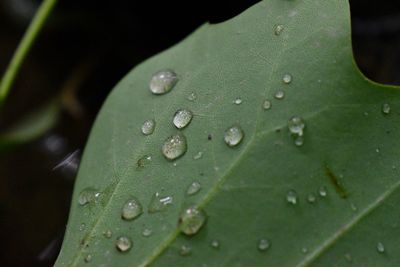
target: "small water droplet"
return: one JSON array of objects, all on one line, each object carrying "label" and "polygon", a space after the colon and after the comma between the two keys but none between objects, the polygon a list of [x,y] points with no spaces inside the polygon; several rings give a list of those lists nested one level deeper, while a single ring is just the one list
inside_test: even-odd
[{"label": "small water droplet", "polygon": [[309,203],[315,203],[316,199],[316,195],[314,193],[310,193],[309,195],[308,193],[307,200]]},{"label": "small water droplet", "polygon": [[233,102],[234,104],[239,105],[242,103],[242,99],[240,98],[236,98]]},{"label": "small water droplet", "polygon": [[174,115],[173,120],[173,124],[174,124],[176,128],[181,129],[186,127],[191,121],[193,117],[193,116],[192,112],[186,109],[179,109]]},{"label": "small water droplet", "polygon": [[264,100],[263,105],[262,106],[264,110],[268,110],[271,109],[272,105],[270,101],[268,100]]},{"label": "small water droplet", "polygon": [[195,181],[196,182],[192,182],[187,189],[186,193],[188,194],[186,195],[193,195],[197,193],[201,190],[201,184],[199,182]]},{"label": "small water droplet", "polygon": [[293,205],[296,205],[298,202],[298,196],[296,191],[294,190],[289,190],[287,193],[286,198],[287,202]]},{"label": "small water droplet", "polygon": [[357,206],[353,203],[350,204],[351,209],[355,212],[358,210]]},{"label": "small water droplet", "polygon": [[116,248],[121,252],[126,252],[130,250],[132,246],[132,242],[129,237],[123,236],[121,236],[117,238],[116,243]]},{"label": "small water droplet", "polygon": [[318,191],[320,196],[322,197],[326,197],[327,195],[327,188],[325,186],[321,186]]},{"label": "small water droplet", "polygon": [[151,236],[152,234],[152,230],[148,228],[144,228],[146,229],[143,229],[142,234],[142,236],[147,237]]},{"label": "small water droplet", "polygon": [[152,197],[148,207],[148,212],[151,213],[160,212],[165,210],[168,206],[169,205],[171,205],[173,201],[173,198],[170,196],[163,196],[159,194],[161,193],[156,192]]},{"label": "small water droplet", "polygon": [[164,94],[170,91],[175,85],[178,81],[178,78],[175,72],[171,70],[167,69],[166,70],[162,70],[154,74],[151,79],[149,86],[150,90],[153,94]]},{"label": "small water droplet", "polygon": [[216,249],[219,249],[220,245],[220,242],[217,240],[212,240],[211,242],[211,246]]},{"label": "small water droplet", "polygon": [[280,24],[276,25],[275,24],[274,33],[277,37],[278,36],[281,34],[284,29],[284,26]]},{"label": "small water droplet", "polygon": [[137,164],[137,168],[140,169],[141,169],[147,166],[152,161],[152,157],[148,155],[146,155],[142,156],[142,157],[138,159]]},{"label": "small water droplet", "polygon": [[378,148],[375,149],[376,153],[380,153],[380,149]]},{"label": "small water droplet", "polygon": [[237,146],[242,140],[244,136],[244,134],[242,130],[239,126],[232,126],[225,131],[224,140],[227,145],[231,147]]},{"label": "small water droplet", "polygon": [[92,255],[91,254],[87,254],[85,258],[84,259],[85,262],[87,263],[91,262],[92,258]]},{"label": "small water droplet", "polygon": [[382,106],[382,112],[385,114],[389,114],[391,110],[391,108],[389,104],[388,103],[384,103]]},{"label": "small water droplet", "polygon": [[98,203],[101,193],[95,189],[91,187],[87,187],[81,191],[78,197],[78,202],[81,206],[85,205],[89,203]]},{"label": "small water droplet", "polygon": [[179,219],[179,225],[180,229],[184,234],[189,235],[193,235],[197,233],[201,228],[204,224],[206,220],[206,216],[205,212],[194,207],[189,207],[182,212]]},{"label": "small water droplet", "polygon": [[103,236],[107,238],[111,238],[112,236],[112,231],[109,229],[108,229],[103,232]]},{"label": "small water droplet", "polygon": [[305,247],[302,248],[302,253],[305,254],[309,253],[308,252],[308,249]]},{"label": "small water droplet", "polygon": [[142,214],[143,211],[142,206],[138,200],[134,198],[133,198],[126,201],[122,209],[121,215],[122,219],[127,220],[132,220],[138,217]]},{"label": "small water droplet", "polygon": [[85,230],[86,226],[85,222],[84,224],[83,222],[79,227],[79,231],[81,231]]},{"label": "small water droplet", "polygon": [[142,134],[147,135],[151,135],[154,131],[156,123],[155,122],[153,119],[149,119],[151,120],[146,120],[143,124],[141,128],[141,130]]},{"label": "small water droplet", "polygon": [[269,249],[271,245],[270,241],[267,239],[260,239],[258,243],[258,250],[261,251],[265,251]]},{"label": "small water droplet", "polygon": [[383,244],[384,243],[379,242],[378,241],[377,246],[376,248],[379,253],[384,253],[385,252],[385,248]]},{"label": "small water droplet", "polygon": [[187,98],[189,101],[195,101],[197,98],[197,96],[195,92],[193,92],[189,94]]},{"label": "small water droplet", "polygon": [[202,158],[203,152],[199,151],[196,155],[193,156],[193,159],[196,160],[201,159]]},{"label": "small water droplet", "polygon": [[302,136],[304,131],[305,125],[305,124],[302,118],[297,116],[292,116],[288,121],[288,126],[290,133],[298,136]]},{"label": "small water droplet", "polygon": [[295,138],[294,142],[296,146],[302,146],[304,144],[304,140],[303,136],[299,136],[295,137]]},{"label": "small water droplet", "polygon": [[190,246],[186,245],[182,245],[180,251],[180,255],[185,256],[186,256],[190,255],[192,250]]},{"label": "small water droplet", "polygon": [[285,74],[282,79],[283,83],[287,84],[291,83],[292,79],[292,78],[291,74]]},{"label": "small water droplet", "polygon": [[171,136],[166,139],[162,147],[162,153],[166,159],[171,160],[177,159],[178,158],[182,156],[187,150],[187,143],[186,138],[182,133],[178,133],[176,134]]},{"label": "small water droplet", "polygon": [[276,99],[281,100],[285,97],[285,94],[283,90],[280,90],[276,91],[276,92],[274,96]]}]

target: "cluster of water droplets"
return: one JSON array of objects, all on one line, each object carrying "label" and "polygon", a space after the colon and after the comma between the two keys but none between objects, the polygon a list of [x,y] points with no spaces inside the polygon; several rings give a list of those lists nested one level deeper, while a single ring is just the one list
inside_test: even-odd
[{"label": "cluster of water droplets", "polygon": [[304,137],[305,123],[303,119],[301,117],[297,116],[292,116],[288,121],[287,125],[290,133],[294,139],[294,142],[296,146],[302,146],[304,142]]}]

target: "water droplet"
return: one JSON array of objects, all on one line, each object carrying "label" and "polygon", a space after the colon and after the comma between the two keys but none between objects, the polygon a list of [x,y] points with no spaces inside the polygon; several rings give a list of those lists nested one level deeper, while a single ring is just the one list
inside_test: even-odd
[{"label": "water droplet", "polygon": [[282,81],[286,84],[287,84],[291,83],[292,79],[292,76],[289,74],[285,74],[282,79]]},{"label": "water droplet", "polygon": [[154,120],[150,119],[151,120],[146,120],[143,124],[141,128],[142,134],[146,135],[150,135],[154,132],[155,126],[156,124]]},{"label": "water droplet", "polygon": [[84,223],[82,223],[79,227],[79,231],[83,231],[86,227],[86,224]]},{"label": "water droplet", "polygon": [[293,134],[300,136],[304,135],[303,134],[304,128],[305,128],[305,124],[302,118],[297,116],[294,116],[289,119],[288,124],[289,131]]},{"label": "water droplet", "polygon": [[187,189],[186,193],[188,194],[186,195],[193,195],[200,191],[201,189],[201,185],[200,183],[195,181],[196,182],[192,182]]},{"label": "water droplet", "polygon": [[379,242],[378,241],[377,246],[376,248],[379,253],[384,253],[385,252],[385,248],[383,244],[384,243]]},{"label": "water droplet", "polygon": [[284,26],[280,24],[279,24],[275,26],[274,30],[274,34],[277,36],[279,36],[282,32],[284,30]]},{"label": "water droplet", "polygon": [[87,263],[91,262],[92,258],[92,255],[91,254],[87,254],[85,258],[84,259],[85,262]]},{"label": "water droplet", "polygon": [[171,160],[177,159],[185,153],[187,149],[187,143],[186,138],[182,133],[178,133],[176,134],[171,136],[166,139],[162,147],[162,153],[166,159]]},{"label": "water droplet", "polygon": [[212,240],[211,242],[211,246],[216,249],[218,249],[220,246],[220,242],[217,240]]},{"label": "water droplet", "polygon": [[308,252],[308,249],[305,247],[302,248],[302,253],[305,254],[309,253]]},{"label": "water droplet", "polygon": [[375,149],[376,153],[380,153],[380,149],[378,148]]},{"label": "water droplet", "polygon": [[242,99],[240,98],[236,98],[233,102],[234,104],[239,105],[242,103]]},{"label": "water droplet", "polygon": [[113,237],[112,236],[112,231],[109,229],[105,230],[103,233],[104,237],[109,238]]},{"label": "water droplet", "polygon": [[176,128],[181,129],[186,127],[191,121],[193,117],[192,112],[186,109],[179,109],[174,115],[173,120],[173,124],[174,124]]},{"label": "water droplet", "polygon": [[325,186],[321,186],[319,189],[319,191],[318,191],[320,196],[322,197],[326,197],[327,195],[327,188]]},{"label": "water droplet", "polygon": [[184,234],[189,235],[193,235],[197,233],[201,228],[204,224],[206,220],[206,216],[205,212],[194,207],[189,207],[182,212],[179,219],[179,225],[180,229]]},{"label": "water droplet", "polygon": [[180,255],[185,256],[186,256],[190,255],[192,250],[190,246],[186,245],[182,245],[180,251]]},{"label": "water droplet", "polygon": [[148,207],[148,212],[151,213],[160,212],[165,210],[168,206],[169,205],[171,205],[173,201],[173,198],[170,196],[165,196],[159,195],[161,194],[157,192],[154,194],[153,195]]},{"label": "water droplet", "polygon": [[125,202],[124,206],[123,206],[121,215],[122,219],[127,220],[132,220],[138,217],[142,214],[143,211],[142,206],[138,200],[134,198],[132,198]]},{"label": "water droplet", "polygon": [[289,190],[287,193],[286,198],[287,202],[293,205],[296,205],[298,201],[298,196],[296,191],[294,190]]},{"label": "water droplet", "polygon": [[149,86],[150,90],[153,94],[164,94],[170,91],[175,85],[178,81],[178,78],[175,72],[171,71],[173,70],[165,69],[167,70],[162,70],[154,74],[151,79]]},{"label": "water droplet", "polygon": [[145,155],[143,156],[137,160],[137,168],[140,169],[144,168],[145,167],[150,164],[151,160],[152,162],[152,157],[148,155]]},{"label": "water droplet", "polygon": [[310,193],[309,195],[308,193],[307,200],[309,203],[315,203],[316,199],[316,195],[314,193]]},{"label": "water droplet", "polygon": [[261,239],[260,241],[259,239],[258,245],[258,249],[261,251],[265,251],[269,249],[271,245],[270,241],[267,239]]},{"label": "water droplet", "polygon": [[297,136],[294,141],[295,145],[298,146],[302,146],[304,144],[304,140],[303,136]]},{"label": "water droplet", "polygon": [[198,159],[202,158],[203,152],[200,151],[195,155],[193,157],[194,160],[198,160]]},{"label": "water droplet", "polygon": [[187,97],[188,100],[191,101],[195,101],[197,98],[197,96],[195,92],[191,92],[193,93],[190,93]]},{"label": "water droplet", "polygon": [[382,106],[382,112],[385,114],[389,114],[391,110],[391,108],[389,104],[388,103],[384,103]]},{"label": "water droplet", "polygon": [[270,101],[268,100],[264,100],[263,105],[262,106],[264,110],[269,110],[270,109],[272,105]]},{"label": "water droplet", "polygon": [[87,187],[80,192],[78,199],[78,203],[83,206],[89,203],[98,203],[101,193],[95,189],[91,187]]},{"label": "water droplet", "polygon": [[147,237],[151,236],[152,234],[152,230],[148,228],[144,228],[146,229],[143,229],[142,234],[142,236]]},{"label": "water droplet", "polygon": [[285,97],[285,94],[283,90],[280,90],[276,91],[276,92],[274,96],[276,99],[281,100]]},{"label": "water droplet", "polygon": [[231,147],[237,146],[242,140],[244,136],[244,134],[242,130],[239,126],[232,126],[225,131],[224,140],[227,145]]},{"label": "water droplet", "polygon": [[130,250],[132,246],[132,242],[129,237],[123,236],[121,236],[117,238],[116,243],[116,248],[121,252],[126,252]]}]

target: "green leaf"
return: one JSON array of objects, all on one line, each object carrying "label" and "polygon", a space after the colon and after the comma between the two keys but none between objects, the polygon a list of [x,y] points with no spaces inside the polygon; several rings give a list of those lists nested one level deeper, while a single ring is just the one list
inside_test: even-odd
[{"label": "green leaf", "polygon": [[[347,1],[287,0],[266,0],[250,8],[235,18],[220,24],[203,26],[179,44],[138,66],[122,80],[108,98],[98,117],[86,148],[76,184],[65,241],[56,266],[83,266],[85,260],[95,266],[400,266],[399,190],[400,126],[400,92],[398,88],[375,84],[363,77],[353,62],[350,35],[349,7]],[[197,234],[188,237],[179,231],[179,215],[189,204],[207,213],[207,221]],[[163,95],[153,95],[148,88],[152,74],[166,68],[174,70],[180,79],[171,91]],[[187,152],[175,161],[166,160],[160,151],[165,139],[179,132],[187,138]],[[143,213],[131,221],[121,219],[121,208],[132,197],[143,205]],[[230,147],[224,143],[224,132],[233,125],[239,125],[245,135],[239,146]],[[174,112],[185,107],[194,114],[191,124],[178,131],[172,123]],[[147,212],[155,191],[173,198],[173,203],[159,212]],[[78,202],[79,193],[87,187],[105,192],[82,207]],[[119,236],[129,237],[133,243],[132,248],[123,254],[114,245]],[[289,134],[288,119],[299,115],[305,122],[304,130],[291,126],[297,134]],[[150,118],[156,122],[154,133],[146,136],[141,133],[142,123]],[[188,196],[185,191],[194,180],[203,186],[196,194]],[[391,111],[386,115],[382,110],[382,104],[390,104]],[[285,97],[279,100],[273,96],[280,90],[284,91]],[[303,145],[297,146],[295,140],[303,132]],[[271,109],[262,109],[266,98],[272,103]],[[151,229],[152,234],[146,237],[141,234],[144,229]],[[109,229],[113,236],[109,239],[102,234]],[[194,101],[187,100],[193,92],[198,96]],[[210,244],[217,239],[220,245],[217,249]],[[232,103],[238,98],[242,100],[241,104]],[[277,25],[283,25],[281,29],[275,33]],[[203,157],[194,160],[200,151]],[[143,159],[147,154],[152,160]]]}]

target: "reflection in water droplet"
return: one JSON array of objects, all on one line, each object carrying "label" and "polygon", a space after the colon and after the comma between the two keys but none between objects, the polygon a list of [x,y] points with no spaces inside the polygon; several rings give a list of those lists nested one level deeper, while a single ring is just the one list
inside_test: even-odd
[{"label": "reflection in water droplet", "polygon": [[289,190],[287,193],[286,198],[287,202],[293,205],[296,205],[298,202],[298,196],[296,191],[294,190]]},{"label": "reflection in water droplet", "polygon": [[385,248],[383,244],[384,243],[379,242],[378,241],[377,246],[376,248],[379,253],[384,253],[385,252]]},{"label": "reflection in water droplet", "polygon": [[98,203],[101,195],[101,193],[95,189],[91,187],[87,187],[81,191],[78,197],[78,203],[83,206],[89,203]]},{"label": "reflection in water droplet", "polygon": [[165,196],[159,195],[161,194],[157,192],[154,194],[153,195],[148,207],[148,212],[151,213],[160,212],[165,210],[168,206],[169,205],[171,205],[173,201],[173,198],[170,196]]},{"label": "reflection in water droplet", "polygon": [[315,203],[316,199],[316,195],[314,193],[310,193],[307,197],[307,201],[310,203]]},{"label": "reflection in water droplet", "polygon": [[190,255],[192,250],[190,246],[186,245],[182,245],[180,251],[180,255],[185,256],[186,256]]},{"label": "reflection in water droplet", "polygon": [[280,24],[278,25],[276,25],[274,29],[274,34],[277,36],[279,36],[282,32],[284,30],[284,26]]},{"label": "reflection in water droplet", "polygon": [[242,99],[240,98],[236,98],[233,102],[234,104],[239,105],[242,103]]},{"label": "reflection in water droplet", "polygon": [[211,242],[211,246],[216,249],[218,249],[220,246],[220,242],[217,240],[212,240]]},{"label": "reflection in water droplet", "polygon": [[192,182],[187,189],[186,193],[188,194],[186,195],[193,195],[200,191],[201,189],[201,184],[199,182],[195,181],[196,182]]},{"label": "reflection in water droplet", "polygon": [[391,110],[391,108],[389,104],[388,103],[384,103],[382,106],[382,112],[385,114],[389,114]]},{"label": "reflection in water droplet", "polygon": [[103,233],[104,237],[109,238],[113,237],[112,236],[112,231],[109,229],[105,230]]},{"label": "reflection in water droplet", "polygon": [[205,212],[194,207],[189,207],[182,212],[179,219],[179,225],[180,229],[184,234],[189,235],[193,235],[197,233],[201,228],[204,224],[206,220],[206,216]]},{"label": "reflection in water droplet", "polygon": [[199,151],[196,155],[193,156],[193,159],[196,160],[201,159],[202,158],[203,152]]},{"label": "reflection in water droplet", "polygon": [[193,117],[192,112],[186,109],[181,109],[175,112],[173,119],[173,124],[174,124],[176,128],[181,129],[186,127],[191,121]]},{"label": "reflection in water droplet", "polygon": [[321,186],[318,191],[320,196],[322,197],[326,197],[327,195],[327,188],[325,186]]},{"label": "reflection in water droplet", "polygon": [[264,106],[262,106],[264,110],[268,110],[271,109],[272,104],[271,103],[269,100],[264,100],[263,105]]},{"label": "reflection in water droplet", "polygon": [[144,168],[145,167],[150,164],[151,160],[152,162],[152,157],[149,155],[146,155],[142,156],[142,157],[138,159],[137,164],[137,168],[140,169]]},{"label": "reflection in water droplet", "polygon": [[132,242],[128,237],[124,236],[121,236],[117,238],[116,243],[116,248],[121,252],[126,252],[130,250],[132,246]]},{"label": "reflection in water droplet", "polygon": [[162,147],[162,153],[166,159],[171,160],[177,159],[178,158],[182,156],[186,152],[187,148],[187,143],[186,138],[182,133],[178,133],[176,134],[171,136],[166,139]]},{"label": "reflection in water droplet", "polygon": [[151,119],[150,120],[146,120],[143,124],[141,128],[142,134],[146,135],[150,135],[154,132],[155,126],[155,121]]},{"label": "reflection in water droplet", "polygon": [[282,79],[282,81],[286,84],[287,84],[291,83],[292,79],[292,76],[289,74],[285,74]]},{"label": "reflection in water droplet", "polygon": [[281,100],[285,97],[285,94],[283,90],[280,90],[276,91],[276,92],[274,96],[276,99]]},{"label": "reflection in water droplet", "polygon": [[242,130],[239,126],[232,126],[225,131],[224,140],[227,145],[231,147],[237,146],[242,140],[244,136],[244,134]]},{"label": "reflection in water droplet", "polygon": [[269,249],[271,245],[269,240],[267,239],[261,239],[260,241],[259,239],[258,246],[258,250],[261,251],[265,251]]},{"label": "reflection in water droplet", "polygon": [[92,258],[92,256],[93,255],[90,254],[86,255],[86,257],[84,259],[85,262],[87,263],[91,262]]},{"label": "reflection in water droplet", "polygon": [[146,229],[143,229],[142,234],[142,236],[147,237],[151,236],[152,234],[152,230],[148,228],[144,228]]},{"label": "reflection in water droplet", "polygon": [[142,206],[138,200],[134,198],[133,198],[126,201],[122,209],[121,217],[125,220],[132,220],[138,217],[142,214],[143,211]]},{"label": "reflection in water droplet", "polygon": [[158,72],[153,75],[150,82],[149,86],[150,90],[153,94],[164,94],[170,91],[175,85],[178,81],[178,79],[176,73],[171,70],[166,69]]},{"label": "reflection in water droplet", "polygon": [[197,96],[195,92],[192,92],[192,93],[188,95],[187,99],[190,101],[195,101],[197,98]]}]

